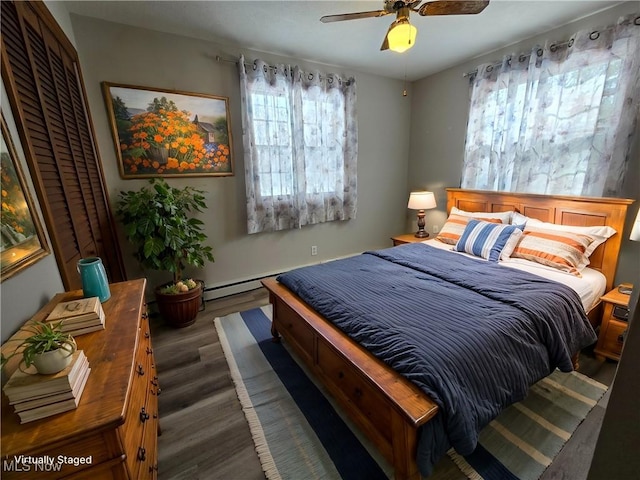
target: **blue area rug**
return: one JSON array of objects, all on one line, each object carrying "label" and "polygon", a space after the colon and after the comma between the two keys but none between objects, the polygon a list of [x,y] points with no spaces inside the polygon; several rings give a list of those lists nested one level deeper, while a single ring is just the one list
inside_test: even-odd
[{"label": "blue area rug", "polygon": [[[286,342],[272,343],[270,328],[271,306],[216,318],[215,325],[266,476],[270,480],[285,479],[315,479],[372,480],[393,478],[393,470],[333,403],[322,387],[315,384],[286,348]],[[480,444],[474,453],[464,458],[451,451],[437,466],[430,480],[460,480],[466,478],[492,480],[537,480],[588,413],[606,391],[607,387],[578,373],[566,374],[556,372],[532,387],[529,396],[523,401],[510,407],[481,432]]]}]

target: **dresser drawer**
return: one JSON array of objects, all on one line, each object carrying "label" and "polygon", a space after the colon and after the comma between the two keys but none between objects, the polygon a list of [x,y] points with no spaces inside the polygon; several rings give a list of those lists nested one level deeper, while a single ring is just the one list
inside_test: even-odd
[{"label": "dresser drawer", "polygon": [[121,427],[122,431],[125,450],[127,456],[126,463],[130,472],[137,472],[139,463],[138,451],[142,444],[146,424],[152,419],[152,413],[149,409],[148,401],[155,370],[151,367],[153,358],[148,352],[150,348],[150,338],[144,335],[144,326],[141,332],[134,363],[134,370],[132,374],[131,392],[127,406],[124,425]]},{"label": "dresser drawer", "polygon": [[[157,478],[157,440],[158,420],[157,413],[150,415],[149,421],[145,424],[143,437],[136,453],[136,471],[135,478],[140,480],[145,479],[153,479]],[[153,410],[153,405],[149,407]]]}]

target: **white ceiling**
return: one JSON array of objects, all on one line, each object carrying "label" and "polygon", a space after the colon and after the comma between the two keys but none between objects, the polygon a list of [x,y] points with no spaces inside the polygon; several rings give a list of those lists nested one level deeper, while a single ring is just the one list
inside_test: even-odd
[{"label": "white ceiling", "polygon": [[427,17],[412,13],[410,19],[418,30],[416,45],[404,54],[379,50],[388,28],[395,18],[391,15],[323,24],[319,20],[320,16],[381,9],[384,1],[328,1],[306,0],[256,1],[161,1],[157,0],[117,1],[86,0],[82,1],[64,1],[70,12],[124,24],[202,39],[233,48],[238,47],[349,68],[355,70],[400,79],[416,80],[478,56],[552,29],[596,12],[623,3],[618,1],[574,0],[492,0],[488,7],[478,15]]}]

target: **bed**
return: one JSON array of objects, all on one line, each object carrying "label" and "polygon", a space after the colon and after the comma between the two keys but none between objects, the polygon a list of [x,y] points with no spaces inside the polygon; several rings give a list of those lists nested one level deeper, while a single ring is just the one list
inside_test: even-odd
[{"label": "bed", "polygon": [[[442,443],[442,419],[446,412],[449,423],[455,423],[449,415],[449,396],[425,387],[422,378],[440,377],[450,368],[466,370],[465,358],[458,355],[441,354],[440,358],[458,358],[441,364],[426,363],[414,376],[414,368],[387,358],[380,360],[379,352],[397,331],[419,328],[426,311],[440,312],[435,316],[443,322],[455,322],[446,314],[447,295],[451,296],[450,305],[474,304],[486,295],[476,295],[471,301],[462,301],[459,283],[468,283],[464,280],[449,279],[453,284],[436,286],[438,295],[431,295],[431,303],[422,300],[425,279],[449,276],[448,270],[457,270],[458,264],[468,264],[473,268],[484,268],[478,261],[431,246],[426,242],[380,250],[331,263],[343,268],[343,281],[321,282],[311,276],[311,285],[303,288],[299,276],[316,275],[315,269],[297,269],[284,278],[264,280],[273,308],[272,332],[275,340],[284,338],[332,394],[354,421],[392,465],[397,479],[419,479],[421,471],[428,474],[430,458],[425,462],[422,453],[432,437]],[[544,363],[527,365],[516,372],[518,376],[526,376],[525,386],[557,366],[566,371],[572,368],[568,351],[575,359],[579,349],[594,338],[593,328],[599,317],[599,296],[613,284],[626,213],[630,200],[539,195],[447,189],[447,212],[516,212],[530,220],[560,225],[609,227],[617,231],[590,254],[588,269],[601,281],[597,291],[577,293],[573,287],[558,286],[551,289],[543,282],[552,295],[560,291],[571,312],[567,314],[578,330],[551,348],[557,355],[534,353]],[[370,336],[376,338],[375,342],[366,342],[352,324],[358,318],[372,315],[392,305],[407,324],[395,329],[390,309],[381,315],[383,324]],[[357,309],[346,301],[357,295],[348,289],[349,271],[370,271],[372,278],[387,279],[362,288],[366,299],[376,308]],[[521,266],[502,267],[497,261],[486,269],[492,271],[494,290],[509,303],[513,293],[497,284],[520,283],[506,278],[506,270],[521,270]],[[331,298],[319,301],[307,294],[325,283]],[[553,315],[540,311],[529,316],[537,318],[548,317],[545,325],[553,325]],[[520,384],[506,402],[517,401],[525,392]],[[471,396],[456,409],[476,408],[475,397]],[[392,289],[401,292],[400,300],[390,300],[389,293]],[[521,273],[528,281],[537,282],[537,274]],[[493,305],[480,305],[482,319]],[[518,305],[516,310],[536,310],[536,303],[525,307]],[[505,370],[511,371],[510,360],[501,362]],[[431,336],[436,336],[439,327],[430,327]],[[554,333],[546,332],[545,336],[555,343]],[[335,307],[334,303],[339,303],[337,313],[325,306]],[[456,258],[456,268],[450,268],[452,258]],[[519,301],[526,302],[529,295],[521,295]],[[413,346],[400,349],[411,353]],[[429,262],[419,260],[428,254]],[[463,385],[462,390],[476,387]],[[421,298],[416,304],[412,296]]]}]

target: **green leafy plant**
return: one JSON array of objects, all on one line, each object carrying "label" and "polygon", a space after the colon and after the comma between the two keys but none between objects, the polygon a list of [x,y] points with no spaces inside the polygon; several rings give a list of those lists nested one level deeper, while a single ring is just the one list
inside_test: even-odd
[{"label": "green leafy plant", "polygon": [[135,247],[134,255],[143,267],[155,270],[172,272],[174,285],[181,281],[183,271],[186,266],[203,267],[207,261],[213,262],[212,246],[205,245],[207,237],[203,230],[203,222],[193,216],[198,213],[203,212],[206,207],[204,192],[189,186],[178,188],[169,186],[164,179],[149,179],[150,184],[137,191],[120,192],[116,207],[116,214],[122,222],[126,237]]},{"label": "green leafy plant", "polygon": [[33,364],[34,357],[40,354],[61,348],[65,348],[71,352],[75,351],[76,347],[75,341],[71,335],[62,331],[60,323],[33,322],[23,328],[24,330],[32,334],[24,339],[15,339],[19,343],[11,354],[6,357],[3,354],[1,360],[2,366],[14,356],[18,354],[22,355],[24,363],[28,367]]}]

